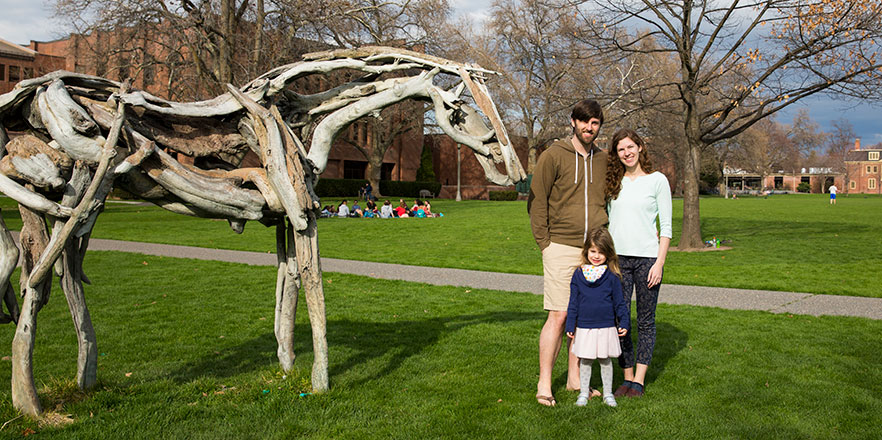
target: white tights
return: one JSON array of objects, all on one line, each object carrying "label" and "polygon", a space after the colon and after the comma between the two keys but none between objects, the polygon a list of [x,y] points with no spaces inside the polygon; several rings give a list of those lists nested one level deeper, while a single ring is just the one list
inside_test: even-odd
[{"label": "white tights", "polygon": [[[613,370],[611,358],[597,358],[600,365],[603,390],[603,395],[605,396],[612,395],[612,390]],[[580,358],[580,386],[583,393],[587,393],[589,389],[592,370],[593,359]]]}]

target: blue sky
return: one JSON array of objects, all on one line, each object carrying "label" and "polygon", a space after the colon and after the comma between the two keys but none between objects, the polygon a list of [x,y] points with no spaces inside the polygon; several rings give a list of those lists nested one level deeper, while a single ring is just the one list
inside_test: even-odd
[{"label": "blue sky", "polygon": [[[831,132],[833,120],[845,118],[853,125],[857,134],[861,139],[862,145],[866,146],[882,142],[882,104],[873,105],[852,100],[821,96],[806,99],[787,109],[778,113],[776,117],[779,122],[789,123],[800,108],[807,108],[812,118],[820,124],[823,130]],[[29,0],[0,0],[0,10],[4,11],[0,19],[0,38],[14,43],[27,44],[30,40],[45,41],[66,36],[64,26],[49,20],[51,13],[50,2]],[[458,15],[468,16],[475,22],[479,23],[487,16],[486,11],[492,0],[451,0],[451,5]]]}]

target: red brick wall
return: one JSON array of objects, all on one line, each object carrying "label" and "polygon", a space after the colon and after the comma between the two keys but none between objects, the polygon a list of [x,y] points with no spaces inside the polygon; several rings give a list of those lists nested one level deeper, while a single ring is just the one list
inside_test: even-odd
[{"label": "red brick wall", "polygon": [[[439,197],[444,198],[455,198],[457,179],[457,143],[446,135],[438,134],[425,136],[425,146],[432,149],[435,174],[442,187]],[[487,180],[482,166],[475,157],[473,150],[466,146],[461,146],[460,192],[463,199],[489,199],[489,191],[514,190],[514,186],[504,186],[495,185]],[[512,140],[519,161],[523,164],[527,164],[527,152],[526,139],[512,136]],[[505,173],[504,164],[497,164],[497,168],[500,172]]]},{"label": "red brick wall", "polygon": [[[845,188],[848,193],[878,194],[882,194],[882,161],[866,161],[862,162],[850,162],[846,163],[849,185],[839,188]],[[870,188],[870,183],[871,179],[875,181],[875,188]],[[854,189],[850,186],[853,181],[855,185]]]}]

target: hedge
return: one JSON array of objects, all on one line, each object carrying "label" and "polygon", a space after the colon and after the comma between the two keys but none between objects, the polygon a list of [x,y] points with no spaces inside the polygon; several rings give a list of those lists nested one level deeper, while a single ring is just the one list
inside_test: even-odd
[{"label": "hedge", "polygon": [[[320,197],[357,197],[359,191],[365,184],[368,181],[364,179],[337,179],[321,178],[315,188],[316,194]],[[420,198],[419,191],[423,189],[429,190],[436,197],[440,191],[442,185],[438,182],[415,182],[382,180],[380,183],[380,194],[411,198]]]},{"label": "hedge", "polygon": [[517,200],[518,196],[518,191],[514,190],[509,191],[489,191],[489,200],[494,201],[513,201]]}]

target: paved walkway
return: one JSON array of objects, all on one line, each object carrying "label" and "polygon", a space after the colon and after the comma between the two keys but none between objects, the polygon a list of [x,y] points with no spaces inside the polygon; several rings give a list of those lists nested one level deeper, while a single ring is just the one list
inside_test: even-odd
[{"label": "paved walkway", "polygon": [[[663,284],[658,301],[669,304],[683,304],[741,310],[757,310],[781,313],[851,316],[875,319],[882,319],[882,298],[870,298],[802,293],[752,290]],[[447,285],[542,294],[542,277],[538,276],[427,267],[322,258],[322,266],[325,271],[355,274],[378,278],[420,282],[438,285]],[[214,249],[111,240],[91,239],[89,249],[130,252],[162,256],[220,261],[258,265],[273,266],[277,263],[275,254]]]}]

